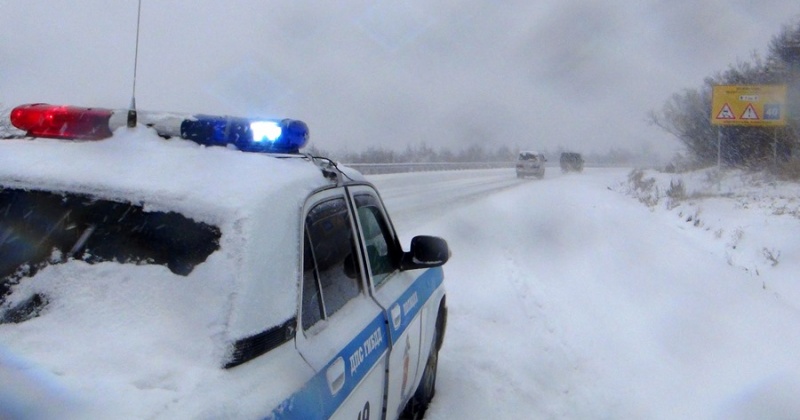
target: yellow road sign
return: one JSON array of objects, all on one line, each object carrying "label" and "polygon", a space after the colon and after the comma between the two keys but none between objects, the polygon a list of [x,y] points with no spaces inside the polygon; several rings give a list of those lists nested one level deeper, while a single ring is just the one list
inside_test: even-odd
[{"label": "yellow road sign", "polygon": [[715,125],[764,126],[782,126],[786,124],[786,85],[718,85],[713,87],[712,98],[711,123]]}]

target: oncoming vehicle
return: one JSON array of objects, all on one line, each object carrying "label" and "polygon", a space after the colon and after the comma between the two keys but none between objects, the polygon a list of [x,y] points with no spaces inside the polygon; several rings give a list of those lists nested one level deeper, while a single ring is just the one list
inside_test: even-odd
[{"label": "oncoming vehicle", "polygon": [[340,418],[353,419],[419,417],[434,395],[439,352],[448,320],[442,267],[451,255],[447,243],[438,237],[416,236],[405,252],[377,190],[360,173],[327,160],[299,153],[309,136],[306,124],[295,120],[264,121],[202,115],[188,116],[139,112],[139,125],[125,127],[123,111],[33,104],[14,108],[10,121],[27,134],[0,143],[0,418]]},{"label": "oncoming vehicle", "polygon": [[547,161],[543,154],[535,151],[520,151],[516,167],[516,174],[518,178],[523,178],[527,176],[533,176],[540,179],[544,177],[545,169],[545,162]]},{"label": "oncoming vehicle", "polygon": [[578,172],[582,172],[584,164],[584,161],[582,157],[579,153],[569,152],[563,152],[560,157],[560,165],[562,172],[566,173],[571,171]]}]

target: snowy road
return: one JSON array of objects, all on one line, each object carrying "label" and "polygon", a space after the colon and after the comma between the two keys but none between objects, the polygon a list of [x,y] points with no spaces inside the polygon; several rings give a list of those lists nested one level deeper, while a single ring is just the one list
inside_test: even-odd
[{"label": "snowy road", "polygon": [[754,276],[709,249],[716,245],[713,235],[683,228],[671,212],[655,211],[611,188],[627,178],[628,169],[587,169],[584,173],[563,175],[550,167],[544,180],[517,181],[512,170],[370,176],[380,189],[406,247],[411,235],[426,233],[446,237],[454,254],[446,270],[450,314],[448,331],[441,355],[437,395],[426,419],[541,418],[667,418],[799,418],[800,408],[800,304],[766,285],[784,281],[800,271],[789,255],[775,270]]},{"label": "snowy road", "polygon": [[493,170],[469,170],[459,171],[425,172],[370,176],[369,178],[377,185],[383,199],[389,208],[393,222],[401,235],[421,222],[429,219],[431,215],[439,215],[497,192],[517,186],[526,181],[515,178],[513,169],[495,169]]}]

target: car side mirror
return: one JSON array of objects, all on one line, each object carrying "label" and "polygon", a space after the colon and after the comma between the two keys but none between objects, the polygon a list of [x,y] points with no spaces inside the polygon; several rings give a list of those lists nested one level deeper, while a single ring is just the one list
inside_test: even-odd
[{"label": "car side mirror", "polygon": [[438,237],[421,235],[414,237],[411,241],[410,251],[403,254],[400,264],[400,268],[402,271],[414,269],[436,267],[443,265],[447,262],[451,254],[447,242],[443,239]]}]

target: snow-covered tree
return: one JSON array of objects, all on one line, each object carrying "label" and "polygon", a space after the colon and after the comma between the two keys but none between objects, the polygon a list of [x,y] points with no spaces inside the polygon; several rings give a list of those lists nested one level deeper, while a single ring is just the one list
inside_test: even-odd
[{"label": "snow-covered tree", "polygon": [[[748,62],[741,60],[727,69],[705,79],[703,86],[697,89],[687,89],[672,96],[659,111],[650,111],[648,120],[678,138],[684,145],[691,160],[702,166],[716,164],[718,139],[722,140],[722,159],[725,164],[749,167],[761,167],[773,163],[776,150],[779,159],[786,162],[793,153],[800,152],[797,146],[800,123],[800,20],[796,24],[784,27],[779,34],[773,37],[769,45],[767,59],[762,59],[755,51]],[[710,115],[712,90],[714,85],[756,85],[761,84],[787,84],[788,123],[785,129],[754,127],[726,127],[721,130],[711,124]]]}]

